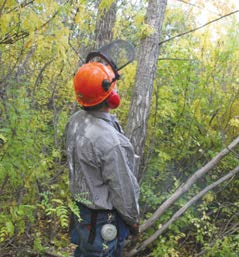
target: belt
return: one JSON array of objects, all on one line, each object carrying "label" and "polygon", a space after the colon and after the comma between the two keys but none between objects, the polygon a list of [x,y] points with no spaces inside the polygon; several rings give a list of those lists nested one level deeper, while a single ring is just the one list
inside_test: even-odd
[{"label": "belt", "polygon": [[84,210],[85,213],[90,214],[93,212],[96,212],[98,215],[103,214],[110,214],[114,215],[118,212],[114,209],[113,210],[105,209],[92,209],[87,206],[86,205],[79,202],[76,202],[76,203],[80,210]]}]

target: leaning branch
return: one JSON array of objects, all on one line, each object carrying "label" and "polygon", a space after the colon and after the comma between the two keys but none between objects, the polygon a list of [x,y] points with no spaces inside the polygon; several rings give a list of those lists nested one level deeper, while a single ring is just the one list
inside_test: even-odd
[{"label": "leaning branch", "polygon": [[236,175],[239,171],[239,166],[238,166],[233,170],[231,171],[226,175],[219,179],[215,182],[205,188],[196,195],[190,199],[187,203],[174,214],[169,221],[162,225],[159,230],[158,230],[151,236],[146,240],[142,242],[138,248],[137,247],[130,251],[127,257],[129,257],[133,256],[143,250],[149,245],[157,239],[170,225],[174,222],[190,207],[196,202],[200,199],[209,191],[213,189],[217,186]]},{"label": "leaning branch", "polygon": [[189,190],[192,185],[200,178],[213,168],[218,164],[220,160],[230,153],[239,143],[239,137],[237,137],[229,146],[224,149],[219,153],[210,161],[203,167],[197,171],[190,177],[189,177],[187,181],[178,188],[164,203],[162,203],[152,216],[145,223],[140,226],[140,232],[142,232],[153,225],[162,214],[175,202],[176,202],[179,197]]},{"label": "leaning branch", "polygon": [[174,40],[174,39],[185,35],[196,31],[205,27],[222,19],[235,14],[239,12],[239,10],[237,10],[222,16],[218,18],[208,22],[200,26],[185,32],[179,34],[175,36],[168,39],[164,40],[160,42],[159,41],[159,45],[161,45],[169,41]]}]

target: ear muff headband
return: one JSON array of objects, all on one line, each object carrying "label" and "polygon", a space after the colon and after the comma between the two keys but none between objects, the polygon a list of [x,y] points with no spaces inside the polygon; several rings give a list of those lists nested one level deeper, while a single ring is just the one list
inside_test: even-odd
[{"label": "ear muff headband", "polygon": [[[106,79],[105,78],[102,82],[102,86],[104,90],[105,91],[107,92],[110,88],[112,83],[117,80],[116,77],[114,78],[110,81]],[[104,71],[108,76],[109,77],[113,76],[109,73],[109,70],[104,67],[106,66],[102,66],[102,68]]]}]

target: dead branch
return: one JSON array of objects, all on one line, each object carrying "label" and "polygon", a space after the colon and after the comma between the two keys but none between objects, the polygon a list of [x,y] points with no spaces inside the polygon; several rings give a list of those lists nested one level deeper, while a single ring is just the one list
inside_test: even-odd
[{"label": "dead branch", "polygon": [[150,244],[156,240],[170,225],[174,222],[190,207],[197,201],[203,197],[207,192],[213,189],[217,186],[236,175],[239,171],[239,166],[238,166],[233,170],[231,171],[226,175],[222,177],[215,182],[205,188],[196,195],[190,199],[187,203],[174,214],[169,221],[162,225],[159,230],[158,230],[151,236],[146,240],[139,244],[141,245],[131,250],[127,256],[128,257],[134,256],[136,254],[143,250]]},{"label": "dead branch", "polygon": [[167,39],[160,42],[159,41],[159,45],[161,45],[169,41],[174,40],[174,39],[188,34],[196,31],[201,29],[205,27],[222,19],[235,14],[238,12],[239,12],[239,10],[235,10],[237,11],[234,11],[220,17],[210,21],[200,26],[185,32],[181,33],[177,35]]},{"label": "dead branch", "polygon": [[203,9],[203,6],[201,6],[188,2],[187,2],[183,0],[178,0],[178,1],[191,6],[201,9]]},{"label": "dead branch", "polygon": [[200,178],[213,168],[218,164],[220,160],[230,153],[239,143],[239,137],[237,137],[229,146],[224,149],[219,153],[210,161],[203,167],[195,172],[192,176],[188,178],[188,180],[177,189],[164,203],[162,203],[152,216],[152,217],[148,219],[145,223],[140,226],[140,232],[142,232],[153,225],[162,214],[182,195],[189,190],[192,185]]}]

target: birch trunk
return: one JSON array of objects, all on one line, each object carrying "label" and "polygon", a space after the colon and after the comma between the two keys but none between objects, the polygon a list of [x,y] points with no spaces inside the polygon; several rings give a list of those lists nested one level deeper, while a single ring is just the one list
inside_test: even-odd
[{"label": "birch trunk", "polygon": [[[126,133],[134,147],[136,154],[142,157],[143,156],[147,129],[147,124],[149,116],[155,75],[157,67],[157,63],[159,52],[160,42],[160,38],[165,11],[167,3],[167,0],[149,0],[146,17],[146,24],[148,24],[153,31],[150,35],[146,37],[141,39],[140,45],[138,51],[138,59],[137,57],[138,64],[136,73],[136,77],[135,84],[132,94],[131,105],[127,122]],[[139,173],[139,179],[141,176]],[[139,170],[139,167],[136,169]]]},{"label": "birch trunk", "polygon": [[117,1],[119,0],[115,0],[110,6],[108,9],[100,10],[99,11],[99,6],[101,1],[98,2],[98,14],[96,23],[95,28],[95,49],[97,49],[110,42],[113,40],[113,28],[115,24],[116,19],[117,5]]}]

